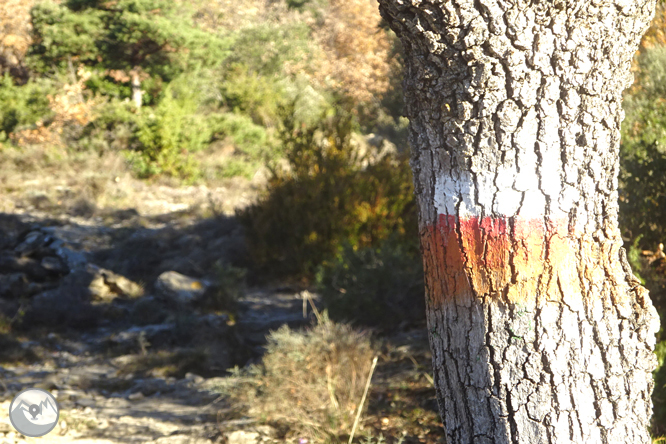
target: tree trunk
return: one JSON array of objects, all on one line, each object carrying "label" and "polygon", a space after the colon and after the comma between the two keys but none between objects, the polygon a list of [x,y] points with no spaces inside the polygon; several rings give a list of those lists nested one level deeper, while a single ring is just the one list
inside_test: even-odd
[{"label": "tree trunk", "polygon": [[132,100],[134,103],[137,109],[140,109],[142,105],[142,98],[143,92],[141,89],[141,85],[140,74],[139,69],[136,67],[130,71],[131,79]]},{"label": "tree trunk", "polygon": [[655,0],[379,0],[381,13],[404,43],[406,70],[404,84],[416,194],[420,210],[420,231],[427,286],[427,315],[440,410],[450,444],[469,443],[650,443],[652,376],[657,360],[652,352],[660,321],[647,293],[629,269],[618,226],[617,183],[622,91],[631,84],[630,62],[654,12]]}]

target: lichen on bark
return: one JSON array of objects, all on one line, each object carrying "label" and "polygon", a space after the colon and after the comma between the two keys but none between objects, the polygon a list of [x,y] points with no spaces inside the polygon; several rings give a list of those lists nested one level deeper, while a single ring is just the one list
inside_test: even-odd
[{"label": "lichen on bark", "polygon": [[427,285],[428,320],[440,409],[450,443],[649,443],[654,336],[660,325],[646,290],[638,284],[627,263],[617,223],[617,189],[622,91],[631,84],[630,62],[654,12],[654,0],[553,0],[379,0],[380,12],[401,39],[405,52],[405,103],[410,125],[415,191],[420,210],[420,226]]}]

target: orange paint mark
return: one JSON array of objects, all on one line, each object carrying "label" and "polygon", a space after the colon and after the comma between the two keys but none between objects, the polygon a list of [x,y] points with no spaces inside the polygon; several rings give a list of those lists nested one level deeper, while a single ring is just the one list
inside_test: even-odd
[{"label": "orange paint mark", "polygon": [[523,302],[536,296],[540,277],[547,273],[551,278],[542,283],[548,287],[548,298],[561,297],[568,303],[581,299],[582,290],[578,275],[582,243],[587,245],[568,231],[567,220],[558,220],[545,224],[543,219],[526,220],[515,218],[484,218],[472,217],[463,219],[456,224],[456,216],[440,215],[436,226],[427,227],[422,236],[427,287],[431,300],[435,304],[453,300],[463,304],[467,298],[489,296],[498,297],[502,295],[513,302]]}]

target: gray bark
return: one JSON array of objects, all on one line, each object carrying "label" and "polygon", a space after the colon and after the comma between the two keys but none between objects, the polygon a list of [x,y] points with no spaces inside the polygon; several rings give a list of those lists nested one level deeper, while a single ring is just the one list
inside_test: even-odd
[{"label": "gray bark", "polygon": [[138,69],[134,67],[134,69],[130,71],[131,79],[132,100],[134,103],[137,109],[140,109],[142,105],[142,100],[143,92],[141,89],[141,82]]},{"label": "gray bark", "polygon": [[654,13],[655,0],[379,0],[381,14],[401,39],[405,52],[405,100],[412,148],[415,191],[420,210],[420,226],[427,285],[427,312],[439,405],[449,443],[649,443],[655,334],[660,323],[647,293],[629,269],[618,227],[617,183],[622,91],[633,82],[629,64]]}]

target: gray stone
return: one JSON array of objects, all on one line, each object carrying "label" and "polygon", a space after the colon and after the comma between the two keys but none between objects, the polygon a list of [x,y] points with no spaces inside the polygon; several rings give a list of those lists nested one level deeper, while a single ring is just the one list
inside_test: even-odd
[{"label": "gray stone", "polygon": [[120,295],[127,297],[138,297],[144,294],[142,286],[130,280],[123,276],[101,268],[101,274],[103,277],[105,285],[114,293]]},{"label": "gray stone", "polygon": [[60,258],[52,256],[47,256],[42,259],[41,264],[42,267],[47,270],[56,273],[67,273],[69,270],[65,264],[64,264]]},{"label": "gray stone", "polygon": [[92,300],[99,301],[108,302],[119,296],[126,297],[135,297],[140,295],[144,292],[141,286],[122,276],[116,274],[109,270],[105,269],[93,264],[87,263],[85,267],[79,268],[70,273],[65,279],[72,282],[75,286],[84,287],[90,293]]},{"label": "gray stone", "polygon": [[174,271],[168,271],[161,274],[157,279],[155,285],[155,289],[163,296],[169,299],[182,303],[190,303],[200,298],[211,285],[208,281],[201,279],[197,279],[183,275]]},{"label": "gray stone", "polygon": [[155,444],[212,444],[211,440],[203,438],[194,437],[187,435],[181,434],[177,435],[161,437],[156,440],[151,442]]},{"label": "gray stone", "polygon": [[20,257],[18,258],[10,255],[0,257],[0,273],[13,272],[19,272],[24,273],[33,279],[45,279],[48,275],[47,271],[40,265],[38,261],[28,257]]},{"label": "gray stone", "polygon": [[227,434],[227,444],[257,444],[260,440],[261,435],[257,432],[252,431],[237,430]]},{"label": "gray stone", "polygon": [[15,248],[15,252],[22,256],[28,256],[32,254],[44,245],[47,240],[47,236],[43,233],[39,231],[32,231],[26,235],[24,241]]},{"label": "gray stone", "polygon": [[140,350],[144,352],[146,348],[155,343],[162,343],[168,340],[172,335],[172,333],[175,328],[175,324],[171,323],[159,324],[143,326],[135,326],[121,332],[113,334],[107,338],[106,342],[115,348],[127,351]]},{"label": "gray stone", "polygon": [[67,265],[71,270],[80,268],[84,267],[87,261],[85,257],[82,253],[78,252],[66,247],[62,246],[63,247],[58,247],[55,251],[58,257],[60,257]]},{"label": "gray stone", "polygon": [[24,273],[8,273],[10,274],[0,275],[0,297],[13,298],[18,298],[24,293],[25,293],[28,285],[28,281]]}]

